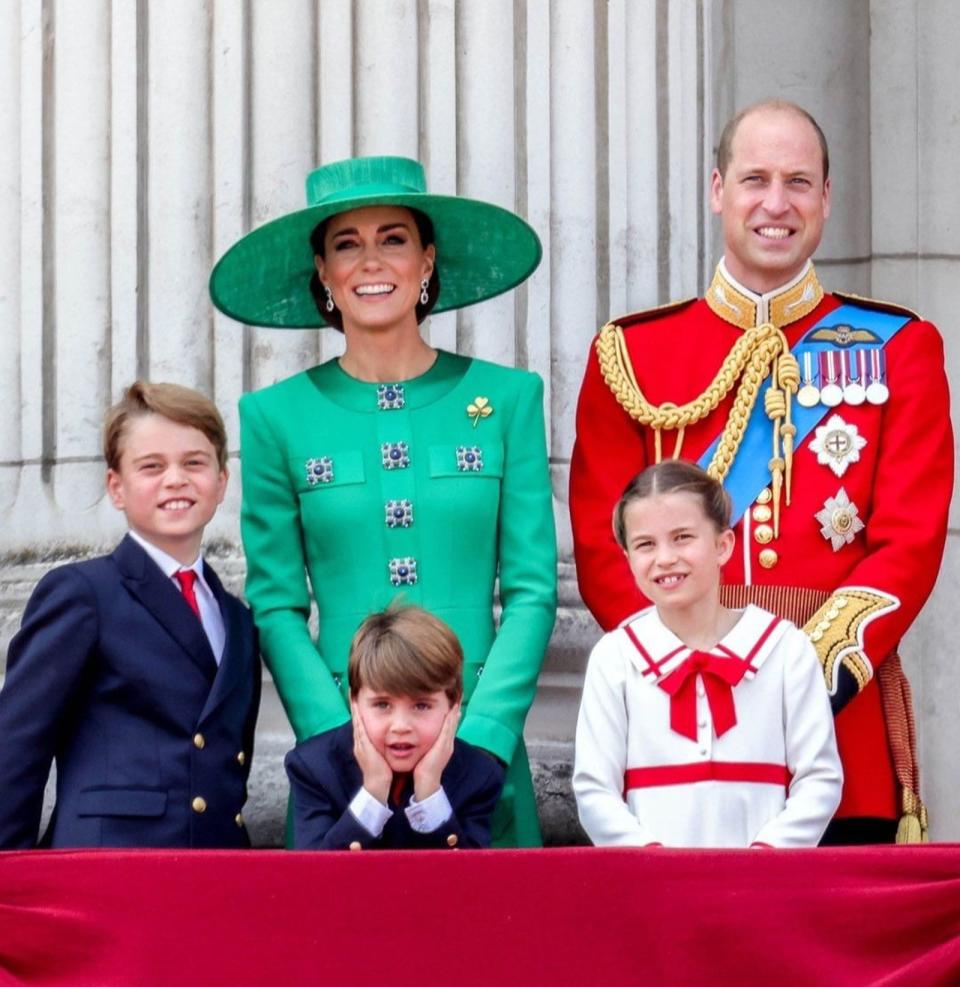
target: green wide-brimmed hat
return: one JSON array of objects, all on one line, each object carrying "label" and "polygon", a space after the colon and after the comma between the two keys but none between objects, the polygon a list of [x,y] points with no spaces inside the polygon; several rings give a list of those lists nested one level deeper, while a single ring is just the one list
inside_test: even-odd
[{"label": "green wide-brimmed hat", "polygon": [[310,234],[319,223],[336,214],[365,206],[396,205],[419,210],[431,218],[435,231],[440,290],[433,313],[456,309],[499,295],[525,280],[538,265],[543,251],[535,231],[518,216],[496,205],[461,197],[427,194],[423,167],[414,160],[398,157],[366,157],[332,163],[310,172],[305,183],[308,207],[266,223],[243,237],[224,254],[212,271],[209,290],[215,306],[230,317],[250,325],[281,328],[307,328],[328,325],[317,309],[308,285],[315,270]]}]

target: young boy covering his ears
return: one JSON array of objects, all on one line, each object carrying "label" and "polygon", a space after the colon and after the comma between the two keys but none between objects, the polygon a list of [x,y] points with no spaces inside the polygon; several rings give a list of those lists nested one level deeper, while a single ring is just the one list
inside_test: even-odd
[{"label": "young boy covering his ears", "polygon": [[394,605],[365,619],[352,640],[348,668],[353,721],[304,741],[287,755],[286,766],[291,784],[295,849],[430,848],[489,847],[491,820],[504,780],[504,770],[494,758],[455,737],[460,715],[463,655],[457,638],[444,622],[419,607]]}]

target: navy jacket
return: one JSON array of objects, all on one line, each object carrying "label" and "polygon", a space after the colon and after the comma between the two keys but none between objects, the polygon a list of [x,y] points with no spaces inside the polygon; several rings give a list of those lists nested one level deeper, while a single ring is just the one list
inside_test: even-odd
[{"label": "navy jacket", "polygon": [[349,811],[349,804],[362,786],[362,773],[353,753],[353,727],[348,723],[299,743],[286,757],[285,764],[291,784],[294,838],[293,849],[345,849],[357,844],[362,848],[403,849],[463,847],[476,848],[490,846],[491,818],[503,785],[505,772],[498,761],[464,741],[455,739],[453,753],[441,777],[441,783],[453,810],[451,817],[432,833],[419,833],[412,828],[403,809],[408,803],[412,788],[411,783],[402,796],[400,805],[389,803],[394,812],[379,838],[373,837]]},{"label": "navy jacket", "polygon": [[6,679],[0,697],[0,849],[36,845],[45,785],[53,758],[57,764],[56,806],[42,845],[57,847],[249,847],[242,817],[260,695],[260,667],[255,630],[248,610],[224,589],[206,562],[203,575],[219,603],[227,633],[219,669],[202,626],[178,590],[134,540],[127,536],[111,555],[53,569],[37,584],[8,652]]}]

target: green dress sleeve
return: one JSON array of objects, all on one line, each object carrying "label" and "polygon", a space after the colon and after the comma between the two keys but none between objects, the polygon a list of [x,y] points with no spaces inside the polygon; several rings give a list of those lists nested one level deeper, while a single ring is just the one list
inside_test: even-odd
[{"label": "green dress sleeve", "polygon": [[350,717],[345,701],[308,630],[310,607],[298,497],[287,468],[286,443],[273,429],[258,402],[257,394],[246,394],[240,401],[242,499],[241,532],[247,563],[246,595],[259,630],[262,653],[298,741],[346,722]]},{"label": "green dress sleeve", "polygon": [[524,722],[535,695],[537,680],[554,622],[556,610],[556,542],[551,487],[544,428],[542,380],[536,374],[526,374],[505,433],[505,452],[498,533],[498,579],[502,610],[499,629],[488,654],[479,681],[468,704],[459,733],[464,740],[491,752],[509,765],[521,738]]}]

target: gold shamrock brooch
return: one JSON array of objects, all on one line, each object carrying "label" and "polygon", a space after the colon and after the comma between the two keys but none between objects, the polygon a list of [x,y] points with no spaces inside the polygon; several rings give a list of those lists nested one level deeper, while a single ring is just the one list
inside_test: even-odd
[{"label": "gold shamrock brooch", "polygon": [[494,410],[487,397],[477,396],[466,408],[467,415],[473,419],[473,427],[475,428],[481,418],[487,418],[492,414]]}]

